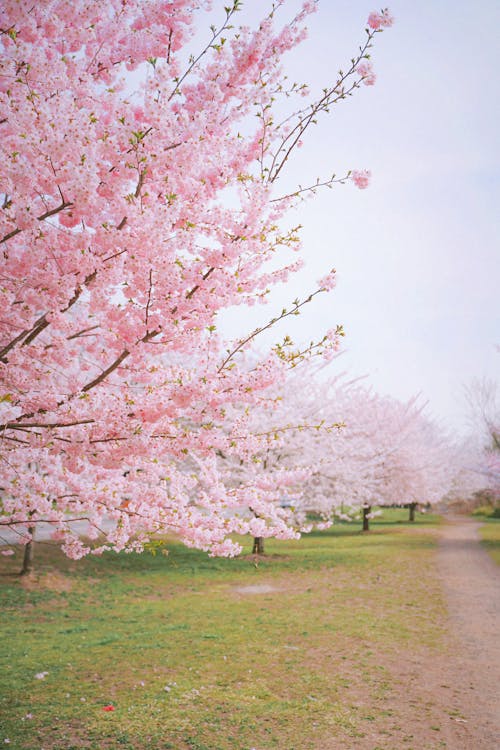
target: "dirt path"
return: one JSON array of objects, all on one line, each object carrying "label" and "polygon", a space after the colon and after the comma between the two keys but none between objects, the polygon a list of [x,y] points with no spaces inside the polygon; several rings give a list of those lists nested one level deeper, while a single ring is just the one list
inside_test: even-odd
[{"label": "dirt path", "polygon": [[319,746],[317,750],[500,750],[500,570],[481,546],[478,531],[480,524],[472,519],[457,517],[448,519],[438,530],[439,543],[432,567],[426,570],[426,575],[436,577],[444,594],[446,608],[436,620],[436,640],[445,637],[443,646],[429,649],[428,644],[415,642],[408,648],[394,647],[383,654],[383,663],[389,674],[392,690],[380,699],[358,693],[360,703],[383,710],[388,719],[378,718],[377,723],[360,738],[340,744],[336,738]]},{"label": "dirt path", "polygon": [[467,720],[458,750],[494,750],[500,747],[500,569],[480,546],[478,533],[479,523],[467,518],[452,518],[442,529],[437,561],[439,572],[447,599],[452,633],[456,640],[457,651],[454,659],[455,693],[461,709]]}]

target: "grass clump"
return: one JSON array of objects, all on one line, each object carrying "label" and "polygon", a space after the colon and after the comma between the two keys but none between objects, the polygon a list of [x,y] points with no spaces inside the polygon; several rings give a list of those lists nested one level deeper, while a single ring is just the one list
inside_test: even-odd
[{"label": "grass clump", "polygon": [[485,524],[481,526],[479,531],[483,545],[496,563],[500,565],[500,519],[494,518],[487,518]]},{"label": "grass clump", "polygon": [[476,508],[472,511],[472,515],[476,517],[482,517],[496,519],[500,519],[500,505],[483,505]]}]

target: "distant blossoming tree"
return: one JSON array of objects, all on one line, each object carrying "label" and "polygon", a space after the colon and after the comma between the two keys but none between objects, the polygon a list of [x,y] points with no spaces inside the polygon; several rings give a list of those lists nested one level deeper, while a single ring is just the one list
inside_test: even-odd
[{"label": "distant blossoming tree", "polygon": [[466,398],[468,403],[470,421],[475,434],[479,437],[482,449],[478,457],[469,456],[468,461],[469,466],[480,479],[483,489],[490,491],[495,502],[500,501],[500,388],[498,382],[490,379],[475,379],[466,387]]},{"label": "distant blossoming tree", "polygon": [[[250,427],[263,438],[259,452],[253,455],[253,464],[235,461],[229,462],[233,482],[255,481],[256,473],[262,485],[268,487],[270,502],[274,499],[277,513],[287,517],[302,531],[311,528],[311,516],[321,517],[320,526],[328,525],[336,518],[347,520],[362,515],[364,530],[368,530],[373,506],[407,506],[414,521],[417,505],[435,504],[447,494],[459,467],[456,448],[450,438],[425,413],[424,405],[417,396],[405,402],[377,394],[361,378],[349,380],[344,374],[327,379],[318,377],[313,365],[307,364],[287,379],[286,388],[278,391],[274,398],[253,409]],[[269,535],[263,527],[255,543],[260,552],[263,539]]]},{"label": "distant blossoming tree", "polygon": [[376,474],[376,485],[375,504],[382,506],[407,506],[409,510],[409,520],[414,522],[417,505],[427,506],[434,505],[444,499],[450,488],[457,469],[455,446],[449,435],[438,427],[425,413],[425,405],[420,403],[417,396],[405,403],[391,399],[381,399],[384,406],[376,441],[383,459],[379,464]]},{"label": "distant blossoming tree", "polygon": [[[298,230],[284,227],[285,214],[311,186],[286,194],[279,183],[295,150],[318,117],[374,78],[367,60],[375,34],[393,22],[387,11],[371,14],[363,44],[342,73],[315,97],[284,79],[281,58],[304,38],[304,22],[316,5],[308,0],[295,18],[278,28],[274,9],[254,29],[233,27],[240,3],[233,2],[203,48],[189,55],[196,21],[211,4],[203,0],[109,0],[105,2],[4,0],[0,8],[1,285],[0,290],[1,524],[17,530],[26,543],[37,524],[48,521],[66,553],[76,559],[89,551],[102,530],[106,538],[93,549],[140,549],[154,531],[175,531],[186,544],[228,556],[240,550],[228,535],[251,531],[251,521],[236,511],[262,498],[261,520],[272,535],[286,537],[296,533],[265,501],[257,480],[239,487],[226,484],[217,464],[219,450],[247,461],[259,444],[248,428],[249,412],[297,361],[335,348],[340,330],[301,350],[292,349],[286,339],[248,367],[244,361],[261,329],[250,330],[237,341],[223,341],[216,330],[218,313],[232,306],[264,302],[271,286],[299,268],[299,262],[287,262],[287,250],[299,248]],[[295,315],[315,294],[333,286],[334,275],[326,272],[318,287],[269,322]],[[322,181],[325,185],[351,178],[363,189],[369,174],[360,171]],[[85,543],[70,527],[69,518],[88,521]],[[275,113],[292,101],[295,108],[282,118]],[[236,408],[240,416],[229,427],[227,414]],[[279,270],[269,270],[269,259],[281,258]]]},{"label": "distant blossoming tree", "polygon": [[325,422],[326,396],[332,391],[333,385],[342,379],[340,375],[328,382],[323,382],[315,377],[316,373],[308,362],[305,367],[297,367],[287,379],[285,388],[268,389],[267,398],[252,410],[248,426],[252,434],[260,440],[250,461],[244,461],[233,455],[220,454],[220,469],[226,473],[226,482],[235,486],[258,483],[262,490],[267,492],[265,504],[260,500],[251,504],[248,509],[254,516],[249,529],[254,537],[253,552],[260,554],[264,551],[264,539],[272,535],[264,520],[269,504],[273,504],[276,515],[286,520],[288,525],[300,531],[309,531],[312,527],[307,518],[307,510],[313,508],[317,511],[321,489],[319,479],[322,467],[330,465],[332,453],[341,422]]}]

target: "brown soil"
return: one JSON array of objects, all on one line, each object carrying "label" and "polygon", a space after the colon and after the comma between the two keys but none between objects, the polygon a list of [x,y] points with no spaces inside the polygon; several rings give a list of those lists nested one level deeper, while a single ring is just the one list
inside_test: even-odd
[{"label": "brown soil", "polygon": [[258,584],[254,585],[251,585],[235,587],[233,589],[236,593],[252,595],[257,594],[265,594],[275,592],[279,590],[277,587],[267,584]]},{"label": "brown soil", "polygon": [[20,578],[21,586],[26,589],[38,591],[41,589],[47,589],[59,593],[68,592],[72,590],[73,586],[72,580],[64,574],[54,570],[41,575],[33,572]]},{"label": "brown soil", "polygon": [[450,746],[462,750],[494,750],[500,747],[500,569],[480,546],[478,533],[479,523],[468,518],[456,517],[443,527],[438,556],[438,568],[448,603],[452,635],[456,638],[458,649],[449,668],[450,682],[456,694],[467,723],[461,744]]}]

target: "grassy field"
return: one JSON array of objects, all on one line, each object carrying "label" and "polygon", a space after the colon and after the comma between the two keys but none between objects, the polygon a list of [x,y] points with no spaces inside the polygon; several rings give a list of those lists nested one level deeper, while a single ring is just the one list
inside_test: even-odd
[{"label": "grassy field", "polygon": [[497,564],[500,564],[500,519],[492,518],[485,518],[485,524],[479,529],[483,544]]},{"label": "grassy field", "polygon": [[51,543],[37,545],[37,573],[29,580],[18,578],[20,556],[0,558],[3,647],[0,672],[0,743],[16,750],[122,749],[127,750],[304,750],[320,748],[353,748],[376,727],[383,741],[369,745],[374,750],[414,748],[409,730],[405,733],[392,666],[416,648],[438,653],[444,648],[444,610],[439,588],[431,573],[435,517],[419,515],[415,524],[406,523],[407,511],[391,511],[372,524],[373,531],[362,535],[358,525],[340,525],[327,532],[310,534],[297,542],[267,542],[266,557],[258,560],[248,554],[235,560],[209,559],[206,555],[171,542],[168,555],[111,555],[74,562],[65,559]]}]

